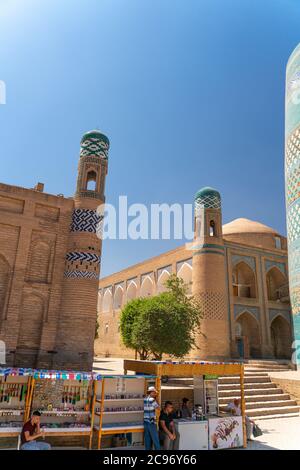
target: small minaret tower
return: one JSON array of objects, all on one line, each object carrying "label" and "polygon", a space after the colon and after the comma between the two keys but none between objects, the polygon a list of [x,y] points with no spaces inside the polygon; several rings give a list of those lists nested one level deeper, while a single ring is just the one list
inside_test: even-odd
[{"label": "small minaret tower", "polygon": [[228,318],[228,296],[226,286],[225,251],[222,234],[222,224],[221,197],[219,192],[211,188],[207,187],[197,192],[195,198],[195,234],[193,248],[193,295],[200,300],[202,306],[203,318],[201,322],[201,334],[197,342],[200,349],[194,350],[192,356],[195,358],[208,359],[225,359],[230,357],[230,348]]},{"label": "small minaret tower", "polygon": [[70,229],[68,247],[65,259],[65,268],[60,317],[57,334],[56,351],[54,358],[54,367],[61,368],[91,370],[93,361],[93,354],[96,320],[98,287],[100,268],[102,241],[99,237],[99,225],[102,217],[96,209],[105,202],[104,193],[108,162],[109,139],[97,129],[84,134],[81,140],[80,154],[76,192],[74,199],[74,207]]}]

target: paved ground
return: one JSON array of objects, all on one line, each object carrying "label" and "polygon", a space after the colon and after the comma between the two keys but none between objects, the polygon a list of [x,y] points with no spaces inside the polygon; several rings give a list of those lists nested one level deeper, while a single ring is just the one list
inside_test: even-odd
[{"label": "paved ground", "polygon": [[254,439],[250,442],[248,444],[247,450],[273,450],[277,449],[282,450],[300,450],[300,417],[293,418],[284,418],[276,419],[260,420],[258,423],[264,433],[261,437]]}]

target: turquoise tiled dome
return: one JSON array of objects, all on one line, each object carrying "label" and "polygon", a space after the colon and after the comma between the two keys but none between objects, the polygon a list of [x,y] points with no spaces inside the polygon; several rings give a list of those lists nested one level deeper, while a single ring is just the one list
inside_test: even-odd
[{"label": "turquoise tiled dome", "polygon": [[81,140],[81,147],[80,156],[87,157],[94,156],[106,159],[108,158],[108,152],[110,144],[108,139],[103,133],[98,130],[93,130],[86,132],[83,136]]},{"label": "turquoise tiled dome", "polygon": [[109,147],[109,140],[105,134],[104,134],[100,131],[96,129],[97,130],[91,130],[83,134],[81,141],[81,143],[89,139],[94,139],[102,141],[107,143]]},{"label": "turquoise tiled dome", "polygon": [[195,202],[200,205],[202,205],[206,208],[210,208],[219,209],[221,208],[221,197],[220,193],[216,190],[210,187],[205,187],[197,191],[197,192],[195,196]]}]

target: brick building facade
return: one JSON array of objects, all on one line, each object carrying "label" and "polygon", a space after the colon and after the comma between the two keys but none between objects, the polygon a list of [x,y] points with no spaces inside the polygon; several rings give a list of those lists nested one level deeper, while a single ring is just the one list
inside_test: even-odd
[{"label": "brick building facade", "polygon": [[97,225],[101,220],[101,214],[97,212],[97,207],[105,201],[104,192],[108,158],[109,142],[106,136],[98,131],[91,131],[83,135],[81,140],[76,193],[72,199],[44,193],[42,183],[32,189],[0,184],[0,338],[5,344],[7,365],[47,368],[79,369],[88,370],[92,368],[93,354],[93,344],[95,332],[97,296],[101,254],[101,240],[96,233]]},{"label": "brick building facade", "polygon": [[185,245],[115,273],[100,280],[98,303],[99,338],[95,342],[95,353],[101,355],[134,357],[134,352],[127,349],[122,345],[119,329],[121,308],[131,299],[157,294],[165,289],[164,283],[170,274],[174,273],[181,277],[189,287],[191,293],[201,299],[204,316],[201,328],[204,335],[199,336],[197,349],[191,351],[190,358],[201,359],[224,359],[232,357],[257,358],[290,358],[293,333],[292,328],[288,284],[287,242],[285,238],[273,229],[260,223],[244,219],[238,219],[222,226],[221,196],[218,191],[206,187],[196,194],[195,203],[195,239],[192,247]]}]

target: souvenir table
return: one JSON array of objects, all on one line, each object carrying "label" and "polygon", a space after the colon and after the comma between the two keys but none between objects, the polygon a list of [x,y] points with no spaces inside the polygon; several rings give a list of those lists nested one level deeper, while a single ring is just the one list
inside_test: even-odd
[{"label": "souvenir table", "polygon": [[0,368],[0,437],[18,437],[21,431],[24,422],[27,418],[30,410],[30,398],[32,390],[32,380],[31,376],[32,370],[30,369],[4,368]]},{"label": "souvenir table", "polygon": [[[152,374],[158,377],[166,376],[171,377],[181,377],[194,378],[194,402],[198,404],[203,413],[202,419],[207,425],[201,425],[201,442],[194,444],[200,448],[219,449],[237,447],[247,447],[247,441],[245,419],[244,371],[244,364],[236,363],[228,363],[196,361],[179,362],[175,361],[152,361],[124,360],[124,374],[128,371],[145,374]],[[240,380],[241,416],[235,416],[219,413],[218,400],[218,376],[233,376],[239,374]],[[186,436],[181,433],[191,434],[194,425],[192,421],[184,426],[183,420],[178,420],[176,427],[181,427],[180,432],[183,441],[187,442]],[[203,432],[207,433],[206,441],[207,445],[203,445]]]},{"label": "souvenir table", "polygon": [[46,436],[90,436],[92,431],[91,426],[91,421],[90,398],[92,383],[92,374],[83,372],[57,371],[40,371],[34,370],[32,379],[33,385],[33,391],[31,401],[31,411],[38,410],[41,412],[41,427],[44,431]]},{"label": "souvenir table", "polygon": [[[92,413],[92,424],[97,436],[97,448],[100,449],[102,436],[123,436],[119,438],[122,443],[122,448],[135,448],[143,446],[143,437],[144,427],[143,423],[144,397],[149,381],[157,383],[157,379],[153,376],[137,376],[133,375],[129,376],[105,376],[99,375],[95,377],[93,390]],[[90,449],[92,444],[92,435],[90,441]]]}]

